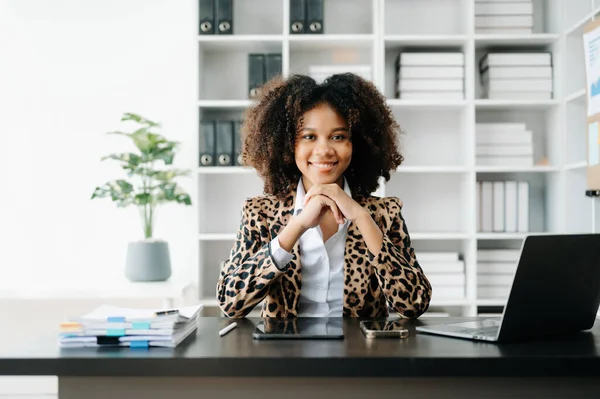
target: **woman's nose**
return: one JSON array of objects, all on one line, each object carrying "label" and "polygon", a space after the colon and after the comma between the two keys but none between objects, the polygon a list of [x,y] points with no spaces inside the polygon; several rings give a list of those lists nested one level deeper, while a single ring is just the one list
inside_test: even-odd
[{"label": "woman's nose", "polygon": [[333,149],[328,141],[324,141],[326,142],[318,142],[316,146],[315,151],[318,154],[328,154],[332,152],[334,150]]}]

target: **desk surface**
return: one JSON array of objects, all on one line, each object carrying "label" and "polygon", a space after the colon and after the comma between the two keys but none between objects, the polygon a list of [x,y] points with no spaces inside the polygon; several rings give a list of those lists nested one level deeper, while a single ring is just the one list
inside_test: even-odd
[{"label": "desk surface", "polygon": [[260,319],[237,319],[238,327],[220,339],[218,331],[231,322],[225,318],[200,318],[197,332],[176,349],[156,348],[142,350],[125,348],[85,349],[59,349],[54,335],[45,335],[27,347],[16,347],[5,353],[0,353],[0,375],[113,376],[213,376],[231,377],[276,376],[335,377],[354,376],[373,377],[510,376],[600,376],[600,358],[599,354],[600,326],[597,322],[594,329],[571,336],[523,343],[497,344],[420,334],[415,334],[415,325],[442,323],[452,321],[475,320],[464,318],[425,318],[414,321],[406,321],[412,335],[406,339],[366,339],[360,330],[358,320],[344,319],[345,339],[337,341],[311,340],[288,340],[258,341],[252,339],[252,332]]}]

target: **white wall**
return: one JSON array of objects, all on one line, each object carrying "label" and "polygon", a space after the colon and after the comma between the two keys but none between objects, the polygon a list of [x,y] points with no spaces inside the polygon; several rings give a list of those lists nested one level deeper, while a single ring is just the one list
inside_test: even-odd
[{"label": "white wall", "polygon": [[[143,238],[141,224],[136,208],[118,210],[110,200],[89,201],[93,189],[108,179],[121,176],[119,169],[98,161],[104,155],[129,149],[126,137],[106,136],[105,132],[121,128],[120,117],[125,112],[136,112],[163,124],[162,132],[167,138],[183,142],[182,150],[174,160],[179,167],[193,168],[196,157],[192,144],[196,127],[196,29],[195,0],[0,0],[0,280],[0,286],[19,284],[31,273],[38,279],[49,282],[73,277],[107,275],[122,276],[127,241]],[[193,261],[194,220],[192,207],[169,205],[160,209],[155,233],[157,237],[169,240],[175,277],[185,273]],[[182,182],[190,194],[193,180],[189,178]]]}]

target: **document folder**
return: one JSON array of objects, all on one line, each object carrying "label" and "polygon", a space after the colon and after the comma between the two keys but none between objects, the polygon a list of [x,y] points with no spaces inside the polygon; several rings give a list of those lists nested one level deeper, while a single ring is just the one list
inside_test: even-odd
[{"label": "document folder", "polygon": [[217,24],[218,34],[233,34],[233,0],[217,0],[217,19],[218,25]]},{"label": "document folder", "polygon": [[215,143],[216,139],[215,130],[215,123],[212,121],[201,121],[201,127],[199,137],[199,166],[215,166]]},{"label": "document folder", "polygon": [[217,166],[228,166],[232,165],[233,151],[233,125],[232,121],[216,121],[216,148]]},{"label": "document folder", "polygon": [[215,17],[214,0],[199,0],[199,34],[203,35],[215,33],[214,27],[215,21]]}]

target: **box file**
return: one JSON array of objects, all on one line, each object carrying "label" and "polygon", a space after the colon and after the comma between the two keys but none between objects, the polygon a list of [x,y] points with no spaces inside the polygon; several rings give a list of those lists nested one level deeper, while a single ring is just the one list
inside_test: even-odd
[{"label": "box file", "polygon": [[241,128],[244,121],[237,120],[233,122],[234,126],[234,132],[233,130],[234,138],[234,164],[238,166],[242,166],[243,164],[241,155],[242,147],[242,139]]},{"label": "box file", "polygon": [[324,13],[323,4],[323,0],[306,0],[306,15],[307,33],[316,34],[320,34],[324,32],[323,19]]},{"label": "box file", "polygon": [[272,53],[274,54],[265,54],[265,82],[268,81],[274,77],[282,74],[282,54]]},{"label": "box file", "polygon": [[215,5],[214,0],[199,0],[199,34],[203,35],[215,33],[214,24],[215,26]]},{"label": "box file", "polygon": [[305,33],[306,13],[306,0],[290,0],[290,34],[300,34]]},{"label": "box file", "polygon": [[216,9],[217,30],[218,34],[233,34],[233,0],[216,0]]},{"label": "box file", "polygon": [[201,126],[199,138],[199,166],[203,167],[206,166],[215,166],[215,143],[216,139],[215,134],[215,125],[214,121],[202,121]]},{"label": "box file", "polygon": [[217,166],[229,166],[233,164],[233,121],[216,121],[216,162]]},{"label": "box file", "polygon": [[259,93],[259,88],[264,84],[265,80],[265,56],[262,54],[248,54],[248,71],[249,93],[249,97],[252,98],[256,97]]}]

